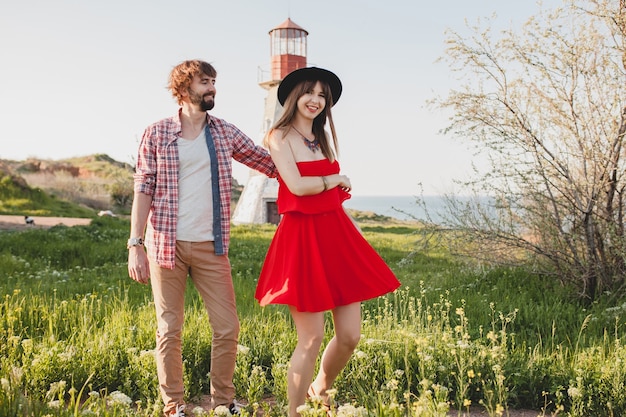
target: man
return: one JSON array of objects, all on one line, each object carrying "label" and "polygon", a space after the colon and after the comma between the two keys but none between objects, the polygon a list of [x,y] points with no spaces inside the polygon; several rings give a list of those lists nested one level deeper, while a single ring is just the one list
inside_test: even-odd
[{"label": "man", "polygon": [[184,317],[184,292],[188,274],[203,299],[213,333],[211,357],[211,408],[222,405],[229,408],[232,414],[239,414],[234,401],[235,392],[233,380],[239,329],[228,251],[230,232],[230,209],[232,178],[232,158],[271,177],[276,177],[276,172],[269,153],[231,124],[207,114],[214,106],[216,70],[208,63],[196,60],[182,62],[171,70],[168,88],[181,106],[175,116],[158,121],[145,130],[139,146],[134,184],[134,199],[132,208],[128,267],[130,277],[141,284],[151,282],[157,317],[156,360],[161,395],[165,404],[164,411],[167,416],[184,416],[184,393],[181,336]]}]

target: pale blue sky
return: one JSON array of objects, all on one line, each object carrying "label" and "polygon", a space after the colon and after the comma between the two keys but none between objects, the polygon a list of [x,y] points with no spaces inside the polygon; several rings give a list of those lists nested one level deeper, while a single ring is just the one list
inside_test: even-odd
[{"label": "pale blue sky", "polygon": [[[164,87],[171,67],[185,59],[198,58],[211,62],[218,70],[216,106],[212,113],[238,126],[259,143],[265,92],[258,84],[258,68],[269,69],[269,31],[288,17],[308,31],[308,63],[333,70],[343,81],[344,95],[333,110],[341,148],[340,162],[344,173],[352,179],[354,195],[418,195],[420,182],[428,195],[450,191],[454,178],[464,178],[470,170],[471,155],[461,141],[438,134],[446,125],[446,118],[425,108],[425,100],[444,93],[454,84],[446,67],[434,61],[444,53],[444,29],[464,30],[466,18],[471,21],[497,13],[499,26],[518,25],[540,9],[534,0],[446,0],[442,1],[408,0],[319,0],[314,2],[295,0],[105,0],[49,0],[5,1],[0,2],[0,121],[2,128],[0,159],[22,160],[31,157],[57,159],[103,152],[123,162],[132,162],[142,130],[150,123],[173,114],[178,106]],[[245,184],[249,170],[236,163],[233,176]],[[543,5],[559,5],[560,0],[546,0]]]}]

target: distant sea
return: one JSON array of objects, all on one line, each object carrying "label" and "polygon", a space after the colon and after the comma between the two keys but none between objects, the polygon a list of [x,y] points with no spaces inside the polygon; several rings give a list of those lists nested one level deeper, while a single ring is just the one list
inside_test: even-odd
[{"label": "distant sea", "polygon": [[[355,210],[373,212],[377,214],[403,220],[425,219],[425,213],[422,205],[417,204],[418,198],[413,196],[352,196],[350,199],[344,202],[344,207]],[[441,208],[443,204],[443,198],[438,196],[423,196],[422,198],[426,204],[431,215],[436,214],[437,208]]]}]

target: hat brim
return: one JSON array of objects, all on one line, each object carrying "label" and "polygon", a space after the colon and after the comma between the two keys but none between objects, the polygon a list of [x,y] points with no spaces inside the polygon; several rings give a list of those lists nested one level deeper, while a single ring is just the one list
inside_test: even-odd
[{"label": "hat brim", "polygon": [[342,92],[342,84],[339,78],[332,72],[321,68],[313,67],[306,67],[294,71],[288,74],[281,82],[278,88],[278,99],[281,105],[284,105],[287,98],[296,85],[303,81],[315,81],[317,80],[325,82],[329,85],[332,95],[333,105],[336,104],[340,97]]}]

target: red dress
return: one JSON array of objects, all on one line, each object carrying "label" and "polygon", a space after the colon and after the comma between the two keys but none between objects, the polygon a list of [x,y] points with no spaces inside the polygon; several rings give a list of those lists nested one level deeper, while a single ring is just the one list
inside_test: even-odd
[{"label": "red dress", "polygon": [[[272,304],[283,304],[295,306],[298,311],[315,312],[330,310],[336,307],[374,298],[393,291],[401,285],[393,272],[362,235],[345,212],[341,202],[351,197],[348,193],[336,187],[316,195],[298,196],[292,194],[279,176],[278,209],[282,217],[268,251],[259,279],[255,295],[261,306]],[[326,159],[296,163],[302,176],[323,176],[340,173],[338,161],[331,163]]]}]

